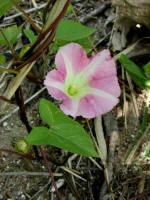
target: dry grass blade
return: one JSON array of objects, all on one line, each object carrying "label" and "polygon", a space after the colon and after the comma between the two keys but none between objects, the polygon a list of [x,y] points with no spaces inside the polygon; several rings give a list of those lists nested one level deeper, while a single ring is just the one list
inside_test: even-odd
[{"label": "dry grass blade", "polygon": [[94,122],[95,124],[95,128],[96,136],[98,144],[98,145],[100,156],[104,165],[106,164],[107,156],[107,148],[104,136],[102,125],[102,118],[103,117],[99,116],[97,117],[96,117]]},{"label": "dry grass blade", "polygon": [[60,168],[74,176],[80,179],[85,182],[87,182],[87,180],[82,177],[74,172],[74,171],[66,167],[62,166]]},{"label": "dry grass blade", "polygon": [[[26,52],[28,53],[24,55],[22,59],[22,62],[17,69],[18,69],[19,73],[10,83],[7,90],[4,95],[7,99],[9,99],[13,96],[15,92],[22,82],[26,76],[32,68],[32,67],[38,58],[40,58],[52,41],[55,34],[56,28],[60,19],[61,19],[65,12],[69,4],[69,0],[65,0],[61,1],[57,0],[52,9],[49,15],[52,18],[48,18],[48,20],[45,26],[42,31],[42,34],[40,34],[37,40],[33,46]],[[3,111],[6,106],[6,103],[4,103],[1,107]],[[34,53],[34,51],[36,47],[36,51]],[[46,36],[46,40],[44,39]],[[54,11],[58,10],[57,11],[57,12]],[[45,30],[46,28],[46,31],[43,31]]]},{"label": "dry grass blade", "polygon": [[53,8],[48,17],[48,18],[47,22],[43,28],[43,31],[46,31],[51,24],[57,19],[65,6],[68,0],[60,0],[62,1],[58,0],[57,0],[53,7]]},{"label": "dry grass blade", "polygon": [[136,116],[136,117],[138,121],[139,113],[139,112],[136,100],[134,93],[131,91],[133,91],[133,87],[131,79],[127,72],[126,71],[127,78],[131,92],[133,103]]},{"label": "dry grass blade", "polygon": [[[4,96],[8,99],[12,99],[11,98],[14,94],[18,88],[21,84],[24,79],[31,69],[35,62],[34,62],[30,64],[28,64],[23,68],[21,69],[19,74],[11,81],[5,93],[4,92]],[[6,102],[1,105],[2,113],[5,108],[7,104]]]}]

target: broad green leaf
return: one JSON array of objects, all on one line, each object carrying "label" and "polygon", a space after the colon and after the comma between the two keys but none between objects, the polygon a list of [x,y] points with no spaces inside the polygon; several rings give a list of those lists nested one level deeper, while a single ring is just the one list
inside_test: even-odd
[{"label": "broad green leaf", "polygon": [[80,24],[80,23],[70,20],[62,19],[64,20],[61,20],[58,26],[55,37],[56,40],[61,40],[72,41],[81,39],[89,36],[97,30],[93,28],[87,28],[89,27]]},{"label": "broad green leaf", "polygon": [[[19,27],[19,28],[15,25],[12,26],[5,29],[2,29],[4,33],[7,38],[7,39],[10,43],[12,45],[17,41],[17,37],[19,34],[21,30],[21,27]],[[7,43],[2,34],[0,32],[0,43],[6,45],[7,45]]]},{"label": "broad green leaf", "polygon": [[146,76],[143,70],[130,60],[124,55],[122,54],[119,59],[119,60],[122,65],[126,70],[130,76],[132,80],[136,83],[142,88],[148,90],[149,90],[150,85],[150,81]]},{"label": "broad green leaf", "polygon": [[150,61],[144,66],[144,70],[146,74],[150,74]]},{"label": "broad green leaf", "polygon": [[24,32],[27,38],[30,40],[31,44],[32,44],[36,41],[37,37],[31,29],[25,29]]},{"label": "broad green leaf", "polygon": [[77,43],[81,45],[86,52],[88,53],[89,51],[92,47],[92,43],[94,42],[92,38],[90,38],[90,42],[88,38],[83,38],[81,39],[72,41],[60,40],[55,40],[54,47],[57,52],[60,47],[65,45],[71,42]]},{"label": "broad green leaf", "polygon": [[0,66],[4,65],[6,60],[6,59],[4,55],[0,55]]},{"label": "broad green leaf", "polygon": [[40,104],[40,115],[43,121],[49,125],[51,129],[48,129],[44,127],[37,127],[33,129],[30,133],[27,138],[27,142],[29,142],[29,144],[38,145],[48,144],[51,145],[61,148],[70,152],[79,154],[87,157],[91,156],[95,157],[99,157],[97,153],[94,148],[91,138],[89,136],[80,124],[67,116],[59,109],[53,104],[49,101],[45,99],[41,99]]},{"label": "broad green leaf", "polygon": [[[13,2],[12,4],[11,0],[0,0],[0,16],[1,18],[3,14],[13,6]],[[18,0],[15,1],[17,2]]]}]

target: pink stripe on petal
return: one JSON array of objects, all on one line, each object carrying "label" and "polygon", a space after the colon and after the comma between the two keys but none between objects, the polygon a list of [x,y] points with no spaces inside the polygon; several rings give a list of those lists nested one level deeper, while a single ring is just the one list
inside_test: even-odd
[{"label": "pink stripe on petal", "polygon": [[[103,51],[92,57],[91,61],[88,67],[90,69],[88,73],[89,74],[89,78],[90,80],[93,76],[96,79],[98,79],[111,76],[117,74],[116,70],[116,66],[114,61],[111,57],[110,55],[110,51],[108,50],[103,50]],[[88,68],[84,69],[87,70],[87,69]]]},{"label": "pink stripe on petal", "polygon": [[79,115],[83,116],[85,118],[93,118],[100,115],[105,114],[105,113],[110,111],[118,102],[118,100],[116,97],[113,102],[109,99],[102,97],[101,97],[94,95],[89,94],[89,95],[85,96],[87,97],[82,98],[79,105],[78,114]]},{"label": "pink stripe on petal", "polygon": [[44,82],[44,84],[47,88],[48,92],[50,95],[58,100],[62,100],[66,99],[66,94],[64,94],[64,78],[62,74],[57,70],[53,70],[48,73]]},{"label": "pink stripe on petal", "polygon": [[52,87],[46,86],[49,94],[54,98],[61,101],[62,100],[64,100],[68,98],[67,95],[60,90],[54,87]]},{"label": "pink stripe on petal", "polygon": [[47,81],[50,80],[58,81],[63,83],[65,78],[64,74],[59,71],[54,69],[54,70],[51,71],[47,74],[46,79]]},{"label": "pink stripe on petal", "polygon": [[76,117],[78,112],[79,102],[79,100],[71,100],[70,98],[66,98],[60,106],[60,108],[65,114],[70,115],[73,117]]},{"label": "pink stripe on petal", "polygon": [[118,80],[117,76],[110,76],[112,77],[100,78],[102,79],[97,79],[94,77],[89,81],[89,85],[90,87],[99,89],[111,94],[112,95],[116,97],[119,97],[120,95],[120,91],[121,93],[120,88],[118,82]]},{"label": "pink stripe on petal", "polygon": [[86,53],[79,44],[71,43],[59,48],[61,49],[58,51],[55,58],[56,68],[60,70],[65,76],[66,74],[66,66],[65,68],[66,63],[64,61],[63,54],[67,57],[71,64],[72,68],[72,70],[75,74],[80,72],[81,71],[89,64],[90,60],[87,56]]}]

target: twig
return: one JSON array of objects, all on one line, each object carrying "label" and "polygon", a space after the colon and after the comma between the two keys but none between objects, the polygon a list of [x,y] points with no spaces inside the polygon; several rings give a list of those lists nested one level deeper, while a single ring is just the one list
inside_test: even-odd
[{"label": "twig", "polygon": [[87,180],[82,177],[78,175],[74,172],[72,172],[74,171],[66,167],[62,166],[60,168],[69,173],[72,175],[73,175],[78,178],[84,181],[85,182],[87,182]]},{"label": "twig", "polygon": [[[43,4],[42,4],[36,8],[32,8],[24,11],[26,12],[24,13],[30,13],[34,11],[39,10],[45,7],[46,5],[46,3],[45,3]],[[17,17],[23,15],[23,13],[21,12],[18,13],[7,17],[4,17],[3,21],[6,21]]]},{"label": "twig", "polygon": [[52,182],[56,192],[59,198],[59,200],[62,200],[62,198],[59,192],[55,181],[54,178],[52,171],[50,167],[47,159],[42,147],[40,146],[39,148],[42,156],[48,169]]},{"label": "twig", "polygon": [[21,154],[12,150],[1,148],[0,147],[0,151],[6,152],[10,153],[15,154],[18,156],[26,158],[32,160],[34,159],[32,156],[28,155]]},{"label": "twig", "polygon": [[[24,100],[22,91],[21,87],[19,87],[16,92],[15,95],[16,95],[16,99],[18,106],[19,104],[20,112],[20,118],[22,122],[23,122],[26,127],[26,128],[28,131],[29,132],[30,132],[32,128],[31,127],[29,124],[26,114],[24,106]],[[50,176],[52,180],[53,185],[59,198],[59,200],[62,200],[62,198],[59,192],[58,191],[57,185],[56,185],[52,171],[50,167],[45,153],[41,146],[39,146],[39,149],[44,160],[49,172]],[[34,151],[36,156],[36,158],[40,158],[36,146],[32,146],[34,147]]]},{"label": "twig", "polygon": [[144,196],[145,196],[149,194],[150,194],[150,191],[146,191],[142,193],[137,195],[136,196],[129,199],[127,200],[136,200],[138,198],[142,199],[140,198]]},{"label": "twig", "polygon": [[[25,105],[35,98],[37,96],[47,88],[45,86],[37,92],[29,98],[24,102]],[[0,123],[1,123],[10,117],[11,117],[12,114],[16,113],[19,109],[19,107],[16,107],[14,110],[7,115],[3,117],[0,121]]]},{"label": "twig", "polygon": [[[48,187],[51,182],[51,180],[50,178],[47,184],[46,184],[41,188],[37,191],[38,192],[34,194],[29,200],[32,200],[33,199],[41,192],[47,187]],[[48,172],[48,174],[49,174],[49,173]]]},{"label": "twig", "polygon": [[[49,176],[49,172],[33,172],[23,171],[21,172],[8,172],[0,173],[0,176]],[[63,174],[59,173],[53,173],[54,176],[63,176]]]},{"label": "twig", "polygon": [[24,10],[17,4],[15,0],[11,0],[11,1],[19,11],[23,13],[23,14],[26,18],[28,21],[38,33],[41,33],[41,29],[39,27],[38,28],[34,22]]},{"label": "twig", "polygon": [[0,32],[4,38],[7,43],[7,44],[9,47],[12,53],[13,57],[17,60],[19,59],[18,56],[13,47],[10,43],[6,36],[5,35],[2,29],[0,27]]}]

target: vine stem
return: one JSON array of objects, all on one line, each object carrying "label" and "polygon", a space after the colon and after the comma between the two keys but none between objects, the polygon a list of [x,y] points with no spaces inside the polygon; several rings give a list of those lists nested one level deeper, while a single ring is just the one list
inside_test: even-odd
[{"label": "vine stem", "polygon": [[54,178],[51,168],[48,162],[47,158],[43,149],[40,145],[39,147],[40,151],[43,158],[48,169],[49,173],[50,174],[53,185],[58,196],[59,200],[62,200],[62,198],[59,192],[55,181]]},{"label": "vine stem", "polygon": [[17,155],[18,156],[23,157],[27,159],[32,160],[34,159],[32,156],[21,154],[12,150],[8,149],[0,148],[0,151],[6,152]]},{"label": "vine stem", "polygon": [[[28,121],[25,110],[24,103],[23,93],[21,88],[20,86],[16,93],[16,99],[18,106],[19,104],[20,110],[20,116],[21,120],[24,124],[25,125],[27,130],[29,131],[27,132],[30,132],[32,128],[31,127]],[[56,182],[55,182],[53,174],[50,166],[49,165],[48,160],[44,151],[42,147],[40,145],[39,149],[40,151],[46,166],[47,166],[50,176],[52,180],[52,183],[55,189],[58,196],[59,200],[62,200],[62,198],[60,194],[56,185]],[[40,158],[38,154],[38,152],[36,148],[34,149],[36,150],[35,153],[37,154],[38,158]]]}]

